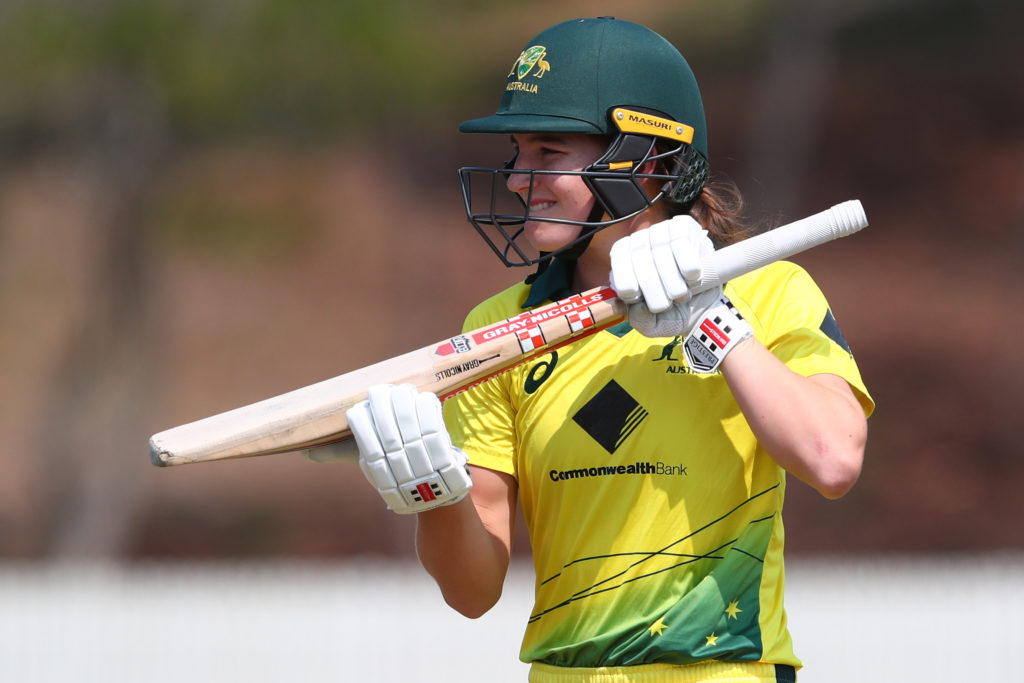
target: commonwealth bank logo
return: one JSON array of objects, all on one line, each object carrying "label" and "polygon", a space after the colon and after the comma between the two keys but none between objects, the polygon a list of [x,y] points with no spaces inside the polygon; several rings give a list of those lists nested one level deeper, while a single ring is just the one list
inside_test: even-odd
[{"label": "commonwealth bank logo", "polygon": [[573,420],[589,435],[610,453],[614,453],[650,414],[624,389],[612,379],[573,416]]}]

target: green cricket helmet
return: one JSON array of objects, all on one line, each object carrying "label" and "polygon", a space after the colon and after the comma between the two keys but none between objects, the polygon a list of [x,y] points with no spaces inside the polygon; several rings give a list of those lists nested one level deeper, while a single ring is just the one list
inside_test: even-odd
[{"label": "green cricket helmet", "polygon": [[[686,207],[700,194],[708,173],[707,133],[701,95],[694,75],[679,51],[660,35],[643,26],[610,17],[570,20],[549,28],[530,41],[512,64],[498,111],[494,115],[464,122],[458,130],[473,133],[579,133],[607,136],[611,142],[603,156],[577,172],[514,169],[514,157],[501,168],[464,167],[458,170],[468,219],[507,266],[522,266],[546,261],[555,255],[579,257],[595,231],[635,216],[664,199]],[[558,219],[543,220],[584,226],[579,239],[554,253],[533,254],[519,242],[524,224],[530,219],[529,208],[535,178],[539,175],[580,175],[596,198],[594,209],[584,224]],[[528,197],[509,192],[505,183],[510,174],[529,175]],[[654,197],[649,197],[640,181],[649,178],[664,181]],[[654,172],[640,172],[651,161],[656,162]]]}]

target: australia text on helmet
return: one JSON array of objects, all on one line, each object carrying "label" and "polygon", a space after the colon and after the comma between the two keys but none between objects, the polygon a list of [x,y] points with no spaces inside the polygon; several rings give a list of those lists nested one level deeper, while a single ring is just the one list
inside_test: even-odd
[{"label": "australia text on helmet", "polygon": [[543,77],[545,73],[551,70],[549,62],[545,60],[547,49],[542,45],[534,45],[524,50],[514,62],[508,75],[510,79],[515,75],[515,80],[510,80],[505,90],[513,90],[527,92],[537,92],[538,84],[529,82],[523,82],[524,78],[533,72],[533,76],[539,79]]}]

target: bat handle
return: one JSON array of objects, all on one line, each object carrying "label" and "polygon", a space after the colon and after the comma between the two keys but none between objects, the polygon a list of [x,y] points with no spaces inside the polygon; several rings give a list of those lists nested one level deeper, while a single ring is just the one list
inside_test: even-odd
[{"label": "bat handle", "polygon": [[717,250],[702,260],[702,276],[699,282],[691,288],[694,292],[704,291],[722,285],[733,278],[826,242],[855,233],[868,225],[866,215],[859,200],[849,200],[818,213]]}]

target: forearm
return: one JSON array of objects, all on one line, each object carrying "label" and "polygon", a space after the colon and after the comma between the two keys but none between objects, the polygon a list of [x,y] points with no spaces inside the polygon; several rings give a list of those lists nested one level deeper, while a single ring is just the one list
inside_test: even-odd
[{"label": "forearm", "polygon": [[736,347],[724,360],[721,367],[724,376],[748,423],[759,442],[779,465],[816,489],[826,498],[839,498],[853,486],[860,474],[867,434],[866,420],[862,409],[846,382],[835,375],[802,376],[790,370],[759,342],[750,339]]},{"label": "forearm", "polygon": [[420,562],[438,584],[447,603],[465,616],[475,618],[489,610],[499,599],[510,560],[512,526],[508,495],[493,485],[494,472],[476,470],[474,474],[474,488],[469,496],[458,503],[421,513],[417,516],[416,549]]}]

